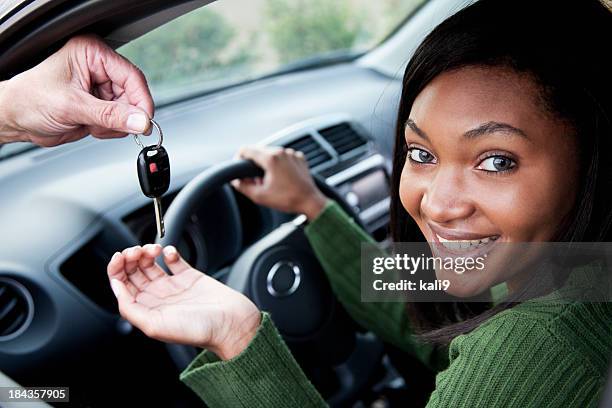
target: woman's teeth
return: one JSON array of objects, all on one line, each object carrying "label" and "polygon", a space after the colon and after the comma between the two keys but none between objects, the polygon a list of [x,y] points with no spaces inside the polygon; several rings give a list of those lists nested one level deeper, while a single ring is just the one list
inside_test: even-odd
[{"label": "woman's teeth", "polygon": [[485,245],[490,242],[494,241],[499,237],[493,236],[487,237],[475,240],[451,240],[445,239],[436,234],[439,241],[443,246],[449,249],[474,249]]}]

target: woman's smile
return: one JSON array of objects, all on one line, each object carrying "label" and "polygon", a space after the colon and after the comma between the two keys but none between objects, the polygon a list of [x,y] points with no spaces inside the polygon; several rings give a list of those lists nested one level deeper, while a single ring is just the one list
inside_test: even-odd
[{"label": "woman's smile", "polygon": [[430,231],[425,233],[426,238],[430,244],[435,255],[442,257],[457,257],[457,256],[473,258],[488,255],[497,242],[501,242],[499,233],[481,233],[462,230],[444,228],[431,222],[426,222],[427,227]]}]

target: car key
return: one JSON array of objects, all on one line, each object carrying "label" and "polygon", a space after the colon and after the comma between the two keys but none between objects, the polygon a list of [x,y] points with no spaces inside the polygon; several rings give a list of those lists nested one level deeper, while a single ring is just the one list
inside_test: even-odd
[{"label": "car key", "polygon": [[168,190],[170,183],[170,167],[168,154],[165,148],[161,145],[163,141],[163,135],[159,126],[155,121],[151,120],[152,124],[156,127],[160,135],[159,144],[145,147],[136,134],[135,137],[139,145],[143,147],[138,156],[137,163],[137,170],[140,186],[144,195],[153,199],[155,212],[157,231],[159,238],[163,238],[165,234],[161,197]]}]

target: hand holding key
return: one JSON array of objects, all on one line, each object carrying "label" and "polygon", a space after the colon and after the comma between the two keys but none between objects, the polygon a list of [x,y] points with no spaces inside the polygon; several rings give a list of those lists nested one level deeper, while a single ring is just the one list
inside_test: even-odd
[{"label": "hand holding key", "polygon": [[0,84],[0,143],[27,141],[43,146],[54,146],[78,140],[90,134],[98,138],[110,138],[121,137],[134,132],[146,132],[149,127],[149,119],[154,113],[154,104],[145,77],[140,70],[97,37],[90,35],[80,35],[71,39],[58,51],[36,66]]},{"label": "hand holding key", "polygon": [[108,276],[114,293],[117,298],[120,312],[123,317],[150,337],[163,341],[190,345],[209,349],[223,359],[231,359],[245,349],[254,336],[260,324],[260,313],[256,306],[245,296],[190,266],[180,255],[174,247],[168,246],[163,249],[164,261],[173,275],[167,275],[155,262],[155,258],[162,254],[162,246],[155,244],[149,244],[142,247],[136,246],[114,254],[107,268]]},{"label": "hand holding key", "polygon": [[140,184],[143,194],[148,197],[153,198],[154,204],[158,237],[163,238],[165,234],[165,230],[161,200],[162,195],[168,190],[170,183],[170,168],[168,155],[166,149],[162,146],[163,140],[163,133],[160,126],[155,121],[151,119],[152,125],[156,128],[159,133],[159,143],[155,145],[144,147],[137,134],[134,139],[142,148],[137,160],[137,171]]}]

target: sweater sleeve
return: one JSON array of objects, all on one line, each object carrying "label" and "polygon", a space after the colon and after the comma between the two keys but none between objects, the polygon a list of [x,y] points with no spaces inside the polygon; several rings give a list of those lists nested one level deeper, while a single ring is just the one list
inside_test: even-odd
[{"label": "sweater sleeve", "polygon": [[307,378],[291,354],[267,313],[263,312],[260,326],[254,338],[242,353],[230,360],[222,361],[214,354],[206,350],[199,354],[181,374],[180,379],[194,391],[210,408],[223,407],[305,407],[326,407],[325,402]]},{"label": "sweater sleeve", "polygon": [[[436,388],[427,404],[427,408],[459,407],[464,408],[477,406],[494,407],[498,406],[527,408],[564,406],[569,408],[596,407],[605,386],[606,366],[598,372],[592,364],[585,364],[584,355],[568,346],[561,335],[536,319],[507,311],[499,314],[471,333],[454,338],[450,348],[450,366],[436,377]],[[241,354],[229,361],[221,361],[213,354],[204,350],[181,374],[181,379],[212,408],[221,407],[260,407],[279,408],[326,407],[325,402],[305,376],[280,337],[268,315],[263,312],[262,322],[255,337]],[[598,338],[601,331],[591,337]]]},{"label": "sweater sleeve", "polygon": [[597,376],[584,360],[584,356],[564,346],[546,326],[535,320],[508,311],[499,314],[470,334],[457,336],[452,342],[450,348],[450,366],[436,376],[436,388],[430,397],[427,408],[457,407],[515,407],[525,408],[548,407],[596,407],[604,386],[604,379]]},{"label": "sweater sleeve", "polygon": [[348,216],[337,203],[330,201],[318,217],[305,227],[305,231],[311,245],[325,271],[334,292],[349,314],[365,328],[372,331],[382,339],[415,356],[427,366],[437,371],[448,364],[446,352],[415,340],[409,322],[404,303],[398,302],[361,302],[361,246],[363,242],[375,243],[376,242]]}]

